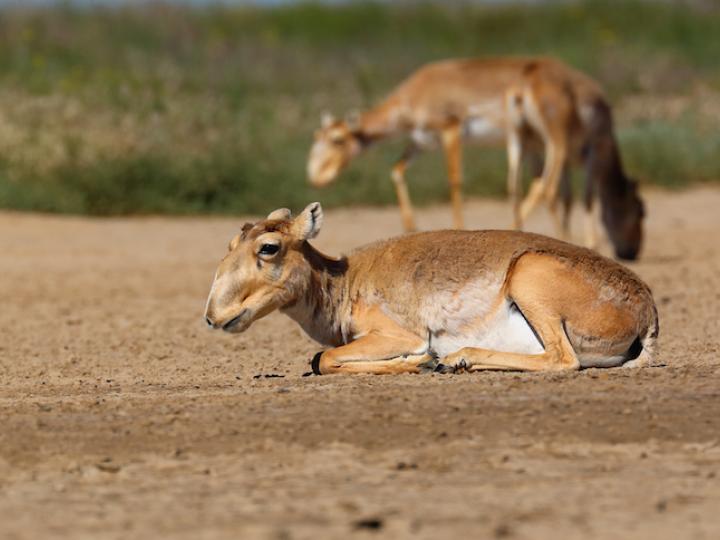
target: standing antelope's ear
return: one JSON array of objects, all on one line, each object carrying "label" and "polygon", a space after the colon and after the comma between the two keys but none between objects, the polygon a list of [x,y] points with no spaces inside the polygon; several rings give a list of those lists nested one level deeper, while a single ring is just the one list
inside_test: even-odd
[{"label": "standing antelope's ear", "polygon": [[304,240],[310,239],[317,236],[322,226],[323,220],[323,212],[319,202],[315,202],[308,205],[294,220],[292,228],[292,233],[298,238]]},{"label": "standing antelope's ear", "polygon": [[330,112],[326,111],[324,111],[321,115],[321,127],[323,128],[327,128],[331,126],[335,121],[335,117]]},{"label": "standing antelope's ear", "polygon": [[360,112],[356,110],[349,112],[346,116],[346,122],[350,131],[354,131],[360,128]]},{"label": "standing antelope's ear", "polygon": [[291,217],[291,211],[286,208],[282,208],[275,210],[268,215],[267,218],[269,220],[289,220]]}]

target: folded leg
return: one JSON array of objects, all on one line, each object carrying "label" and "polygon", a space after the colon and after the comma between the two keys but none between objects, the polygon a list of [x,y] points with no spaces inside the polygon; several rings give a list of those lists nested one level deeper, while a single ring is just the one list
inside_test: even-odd
[{"label": "folded leg", "polygon": [[313,372],[317,374],[359,373],[385,374],[406,373],[418,373],[422,371],[421,364],[428,362],[432,358],[423,351],[426,347],[424,340],[377,334],[372,334],[361,337],[347,345],[318,353],[313,360],[312,364]]}]

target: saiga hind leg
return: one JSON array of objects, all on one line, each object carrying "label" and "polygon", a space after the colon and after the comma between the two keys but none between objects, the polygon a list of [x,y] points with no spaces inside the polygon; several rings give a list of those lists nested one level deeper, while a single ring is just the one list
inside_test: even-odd
[{"label": "saiga hind leg", "polygon": [[[501,369],[536,371],[545,370],[575,370],[581,367],[610,367],[630,362],[631,366],[641,364],[651,358],[657,333],[656,312],[647,291],[631,293],[622,288],[609,295],[602,282],[589,281],[582,270],[551,255],[538,253],[527,253],[515,261],[505,287],[505,296],[516,304],[528,323],[534,330],[544,350],[541,354],[521,354],[466,348],[447,356],[442,362],[452,369],[463,368],[470,370]],[[629,302],[618,302],[616,294],[621,291],[630,295]],[[636,341],[642,347],[636,350]]]},{"label": "saiga hind leg", "polygon": [[570,278],[561,263],[547,256],[528,254],[517,260],[506,283],[506,295],[514,301],[529,324],[534,330],[544,349],[541,354],[527,354],[504,352],[470,347],[462,349],[445,357],[440,362],[450,370],[463,369],[474,370],[498,370],[551,371],[579,369],[580,363],[569,341],[563,326],[563,320],[558,309],[558,299],[549,292],[548,281],[562,283]]},{"label": "saiga hind leg", "polygon": [[580,365],[562,327],[562,319],[555,314],[537,305],[531,306],[526,304],[521,308],[523,312],[543,343],[545,350],[542,354],[527,354],[503,352],[477,348],[467,347],[449,355],[442,359],[438,367],[438,371],[465,369],[469,371],[490,370],[551,371],[577,370]]}]

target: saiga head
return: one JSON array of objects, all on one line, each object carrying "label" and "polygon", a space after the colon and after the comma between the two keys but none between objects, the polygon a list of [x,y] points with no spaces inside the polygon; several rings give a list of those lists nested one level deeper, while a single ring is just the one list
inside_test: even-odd
[{"label": "saiga head", "polygon": [[334,181],[342,170],[346,167],[350,160],[360,153],[362,146],[357,130],[353,128],[352,121],[336,119],[330,114],[326,113],[322,115],[321,126],[315,133],[315,140],[311,148],[307,164],[307,173],[309,182],[315,187],[323,187]]},{"label": "saiga head", "polygon": [[248,223],[243,226],[242,232],[231,240],[228,249],[217,270],[206,305],[205,318],[209,326],[231,332],[243,332],[256,320],[297,300],[304,291],[309,279],[311,269],[304,257],[302,251],[307,240],[316,236],[322,226],[323,216],[321,205],[316,202],[309,205],[293,220],[289,209],[280,209],[270,213],[266,219],[253,224]]}]

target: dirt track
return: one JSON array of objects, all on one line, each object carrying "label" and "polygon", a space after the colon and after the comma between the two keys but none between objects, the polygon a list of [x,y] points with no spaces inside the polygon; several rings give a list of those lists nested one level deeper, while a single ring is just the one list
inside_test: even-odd
[{"label": "dirt track", "polygon": [[[497,373],[414,376],[300,377],[316,347],[288,318],[275,314],[238,337],[207,332],[200,317],[214,267],[242,219],[84,219],[0,213],[0,538],[151,538],[274,538],[278,539],[368,537],[649,538],[720,538],[720,189],[702,188],[678,194],[648,193],[649,236],[642,262],[632,266],[654,289],[661,315],[661,365],[641,370],[595,370],[559,375]],[[329,211],[317,246],[333,253],[400,231],[394,209]],[[509,212],[502,203],[477,201],[466,206],[470,227],[503,227]],[[432,208],[419,213],[423,228],[448,225],[448,208]],[[548,232],[548,221],[541,213],[529,228]]]}]

